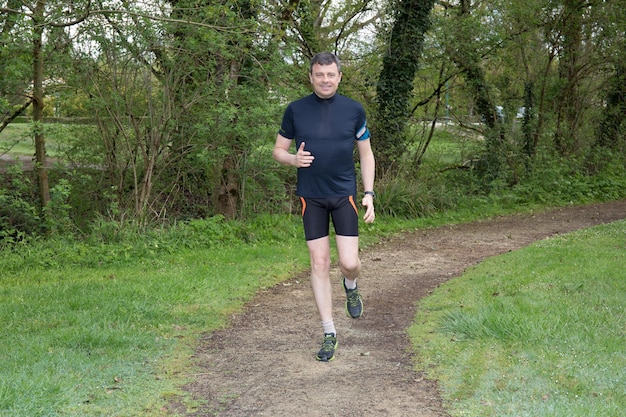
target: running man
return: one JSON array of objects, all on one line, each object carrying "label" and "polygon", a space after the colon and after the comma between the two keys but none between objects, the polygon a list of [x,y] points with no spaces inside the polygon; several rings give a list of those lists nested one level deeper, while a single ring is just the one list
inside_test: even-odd
[{"label": "running man", "polygon": [[[273,152],[274,159],[284,165],[297,167],[297,194],[301,200],[304,231],[310,256],[312,289],[321,320],[324,334],[322,344],[315,359],[325,362],[333,360],[337,346],[337,334],[334,324],[332,309],[332,288],[330,276],[330,250],[329,221],[333,221],[343,285],[346,295],[346,311],[349,316],[356,319],[363,315],[363,302],[357,287],[361,266],[358,250],[357,178],[353,153],[355,142],[358,149],[364,193],[361,203],[365,208],[364,221],[371,224],[375,219],[374,196],[375,159],[372,151],[364,108],[360,103],[337,93],[342,74],[339,60],[333,53],[317,53],[310,61],[309,76],[314,93],[289,104],[285,111]],[[291,154],[290,149],[294,140],[296,152]]]}]

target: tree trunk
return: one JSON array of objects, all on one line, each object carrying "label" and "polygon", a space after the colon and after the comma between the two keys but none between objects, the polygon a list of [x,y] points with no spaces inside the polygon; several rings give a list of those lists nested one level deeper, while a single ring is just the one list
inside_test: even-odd
[{"label": "tree trunk", "polygon": [[389,46],[383,60],[383,64],[377,88],[378,108],[374,132],[376,139],[374,143],[377,159],[377,165],[383,170],[390,168],[396,159],[400,157],[405,150],[404,132],[409,116],[409,102],[413,94],[413,84],[422,51],[424,36],[430,25],[430,13],[435,0],[396,0],[394,4],[394,22]]},{"label": "tree trunk", "polygon": [[565,0],[564,5],[563,19],[561,23],[563,34],[563,43],[559,60],[559,76],[562,88],[558,102],[557,125],[555,135],[555,145],[558,152],[564,156],[576,151],[578,144],[578,132],[581,120],[580,85],[579,73],[582,42],[582,8],[586,6],[578,0]]},{"label": "tree trunk", "polygon": [[45,138],[43,128],[43,110],[44,106],[43,93],[43,29],[45,2],[44,0],[37,0],[33,16],[33,43],[34,41],[33,51],[33,114],[36,164],[37,168],[39,193],[42,207],[45,207],[50,202],[50,198],[45,145]]},{"label": "tree trunk", "polygon": [[472,26],[465,23],[464,19],[472,19],[470,2],[462,1],[459,8],[458,19],[460,29],[454,44],[450,46],[448,52],[456,66],[463,72],[468,88],[472,95],[476,109],[486,127],[485,135],[485,155],[483,159],[485,166],[484,172],[488,178],[498,178],[502,172],[504,161],[504,150],[505,136],[502,125],[502,116],[498,111],[491,97],[489,83],[487,79],[486,72],[481,65],[481,57],[476,45],[471,39]]},{"label": "tree trunk", "polygon": [[612,149],[618,149],[620,138],[623,138],[626,127],[626,64],[622,63],[617,63],[612,78],[609,83],[609,89],[606,99],[606,105],[603,112],[603,116],[600,124],[598,136],[596,143],[600,146]]}]

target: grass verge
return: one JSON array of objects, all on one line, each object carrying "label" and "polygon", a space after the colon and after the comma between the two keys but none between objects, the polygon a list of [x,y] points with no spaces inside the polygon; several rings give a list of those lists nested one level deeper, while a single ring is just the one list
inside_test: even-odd
[{"label": "grass verge", "polygon": [[538,242],[525,249],[492,258],[469,270],[462,276],[444,284],[430,296],[419,303],[415,324],[410,328],[410,335],[417,357],[416,366],[427,373],[428,377],[439,381],[445,403],[452,416],[481,416],[619,417],[626,408],[626,392],[623,388],[626,383],[626,313],[624,303],[626,291],[626,222],[622,221],[576,232],[556,238]]},{"label": "grass verge", "polygon": [[96,247],[58,243],[56,254],[37,251],[44,246],[33,243],[29,251],[4,252],[0,267],[0,338],[4,347],[0,350],[0,415],[15,417],[56,416],[133,416],[166,414],[164,407],[171,396],[182,395],[180,388],[191,373],[190,359],[200,335],[225,325],[230,314],[238,310],[260,288],[271,286],[306,264],[308,258],[303,241],[287,232],[300,224],[287,222],[283,226],[282,242],[268,240],[264,243],[227,243],[204,247],[170,247],[152,254],[145,252],[136,257],[122,245]]}]

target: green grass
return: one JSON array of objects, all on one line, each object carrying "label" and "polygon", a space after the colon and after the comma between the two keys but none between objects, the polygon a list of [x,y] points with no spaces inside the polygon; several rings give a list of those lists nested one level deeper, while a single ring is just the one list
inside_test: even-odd
[{"label": "green grass", "polygon": [[34,147],[33,140],[31,136],[32,125],[28,124],[11,123],[0,132],[0,155],[8,151],[10,155],[18,156],[19,155],[34,155]]},{"label": "green grass", "polygon": [[424,163],[440,167],[454,166],[459,165],[478,154],[482,145],[482,141],[476,136],[451,124],[436,129],[432,140],[424,157]]},{"label": "green grass", "polygon": [[[302,237],[300,221],[296,217],[279,216],[230,224],[218,218],[192,222],[169,233],[157,232],[133,240],[130,234],[116,243],[97,242],[33,241],[27,246],[0,252],[0,341],[0,416],[165,416],[164,406],[174,397],[183,399],[191,409],[195,404],[180,389],[193,373],[191,357],[201,335],[227,325],[229,316],[238,310],[261,288],[268,287],[308,267],[308,255]],[[527,249],[490,260],[439,289],[421,305],[416,324],[411,330],[421,363],[442,385],[447,404],[460,415],[491,416],[523,415],[544,416],[608,416],[626,405],[622,389],[624,362],[624,251],[625,247],[624,222],[537,243]],[[470,214],[465,212],[408,221],[381,217],[372,225],[363,225],[363,247],[397,231],[469,220]],[[503,214],[503,209],[480,210],[483,215]]]},{"label": "green grass", "polygon": [[624,303],[626,291],[626,221],[609,224],[538,242],[525,249],[490,259],[437,289],[434,294],[419,303],[415,324],[410,328],[410,336],[417,355],[417,368],[425,370],[430,378],[439,380],[446,404],[452,416],[481,416],[620,417],[626,408],[626,349],[626,312]]},{"label": "green grass", "polygon": [[[4,128],[0,133],[0,155],[6,153],[11,156],[34,156],[35,150],[33,131],[33,125],[30,123],[11,123]],[[78,125],[56,123],[46,123],[44,131],[46,147],[46,154],[51,157],[59,156],[61,150],[60,145],[69,140],[79,140],[80,135],[84,133],[85,127]]]},{"label": "green grass", "polygon": [[[225,326],[229,315],[238,310],[258,289],[272,285],[306,264],[308,258],[303,240],[285,236],[282,243],[233,244],[172,248],[135,258],[122,251],[113,257],[107,250],[95,248],[90,254],[83,246],[60,246],[56,261],[36,263],[38,244],[33,244],[33,253],[3,253],[5,262],[0,261],[0,337],[3,347],[0,351],[0,416],[121,416],[158,415],[170,396],[181,395],[180,388],[190,373],[190,358],[201,334]],[[17,257],[26,262],[22,268],[15,268]]]}]

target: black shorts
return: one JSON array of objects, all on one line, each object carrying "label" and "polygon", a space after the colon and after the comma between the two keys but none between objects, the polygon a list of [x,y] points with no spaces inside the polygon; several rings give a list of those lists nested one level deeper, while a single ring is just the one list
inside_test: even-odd
[{"label": "black shorts", "polygon": [[324,237],[329,235],[329,220],[332,219],[336,235],[345,236],[358,236],[358,211],[352,195],[347,197],[329,198],[308,198],[300,197],[302,205],[302,213],[305,236],[307,241]]}]

